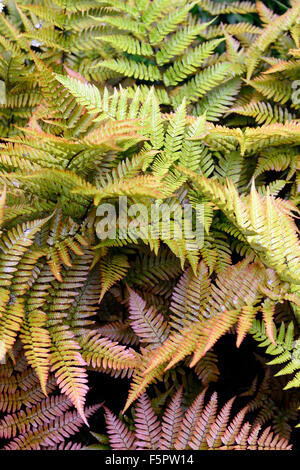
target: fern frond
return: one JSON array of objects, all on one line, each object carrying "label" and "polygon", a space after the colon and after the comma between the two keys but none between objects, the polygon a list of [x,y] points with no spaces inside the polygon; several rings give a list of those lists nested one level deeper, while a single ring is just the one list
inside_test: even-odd
[{"label": "fern frond", "polygon": [[181,429],[182,417],[182,410],[181,406],[182,400],[182,389],[179,389],[173,396],[171,401],[169,405],[166,409],[162,418],[162,433],[160,441],[160,449],[167,450],[174,447],[178,436],[179,430]]},{"label": "fern frond", "polygon": [[125,59],[115,59],[105,60],[99,63],[98,67],[109,69],[120,74],[142,80],[151,81],[151,82],[162,79],[161,73],[158,67],[151,64],[147,65],[141,62],[136,62],[132,60],[123,58]]},{"label": "fern frond", "polygon": [[276,375],[278,376],[288,374],[294,374],[296,371],[294,378],[290,379],[285,388],[286,389],[294,387],[299,387],[299,370],[300,366],[299,361],[299,341],[294,341],[294,326],[292,322],[286,327],[283,322],[278,332],[274,326],[273,332],[275,343],[273,345],[267,335],[265,326],[256,319],[250,331],[256,341],[258,341],[260,347],[267,347],[266,352],[277,357],[267,363],[270,365],[288,363]]},{"label": "fern frond", "polygon": [[204,43],[193,50],[187,55],[187,58],[180,59],[174,62],[174,65],[170,66],[165,73],[163,77],[164,82],[166,86],[175,85],[181,82],[190,75],[194,74],[199,66],[212,54],[214,50],[224,39],[215,39]]},{"label": "fern frond", "polygon": [[99,301],[100,303],[106,292],[118,281],[125,277],[128,269],[130,267],[126,256],[121,254],[117,254],[113,256],[108,256],[104,258],[100,261],[101,285],[101,291]]},{"label": "fern frond", "polygon": [[137,450],[151,449],[155,450],[159,448],[159,443],[161,431],[161,427],[159,422],[151,406],[151,402],[146,394],[143,394],[138,400],[135,411],[135,432],[136,446]]},{"label": "fern frond", "polygon": [[47,395],[46,388],[49,372],[50,361],[49,361],[51,342],[49,333],[45,327],[46,325],[46,313],[40,310],[34,310],[29,312],[28,312],[22,324],[20,337],[24,346],[25,354],[29,364],[33,367],[40,381],[43,392]]},{"label": "fern frond", "polygon": [[161,48],[156,52],[156,58],[158,65],[163,65],[170,62],[173,57],[180,56],[193,42],[197,37],[210,23],[204,23],[184,27],[177,31],[171,36],[169,40],[163,43]]},{"label": "fern frond", "polygon": [[169,328],[162,315],[156,312],[154,308],[150,307],[148,310],[146,307],[146,302],[135,292],[131,289],[129,289],[129,318],[131,327],[139,338],[141,342],[153,345],[153,347],[159,344],[163,344],[169,333]]},{"label": "fern frond", "polygon": [[229,63],[224,62],[222,63],[216,64],[206,68],[202,71],[196,74],[194,77],[181,87],[177,94],[174,94],[173,102],[175,106],[179,104],[185,96],[187,102],[196,102],[201,98],[206,95],[207,92],[224,82],[224,79],[228,73]]},{"label": "fern frond", "polygon": [[136,449],[135,439],[133,433],[129,430],[127,428],[122,422],[111,413],[109,409],[105,408],[105,414],[107,430],[108,434],[110,437],[110,441],[112,449],[117,450],[125,450]]},{"label": "fern frond", "polygon": [[241,82],[239,78],[233,78],[233,79],[226,81],[220,85],[217,86],[208,91],[203,97],[195,106],[192,112],[193,115],[198,116],[206,112],[206,117],[208,121],[217,121],[219,117],[223,115],[231,106],[234,103],[236,95],[238,94],[241,87]]},{"label": "fern frond", "polygon": [[113,342],[106,338],[101,337],[96,329],[96,331],[92,331],[80,337],[79,342],[81,349],[81,353],[83,358],[88,365],[105,369],[121,370],[126,369],[132,369],[137,367],[138,359],[133,349],[119,345],[117,342]]},{"label": "fern frond", "polygon": [[[230,414],[234,398],[228,401],[217,415],[217,394],[213,393],[207,405],[203,406],[205,391],[198,395],[188,410],[184,414],[181,408],[182,393],[180,389],[173,397],[163,416],[161,426],[155,414],[145,393],[141,398],[135,408],[136,418],[134,431],[129,430],[127,426],[114,416],[110,411],[106,409],[106,421],[110,447],[115,450],[142,449],[156,449],[160,450],[171,449],[182,450],[186,449],[201,450],[239,450],[269,450],[273,449],[282,450],[290,450],[291,446],[286,439],[274,434],[269,426],[259,434],[262,426],[252,426],[243,420],[247,411],[246,407],[239,411],[228,425]],[[159,434],[161,437],[158,443]]]},{"label": "fern frond", "polygon": [[294,120],[296,116],[288,112],[287,109],[277,106],[272,107],[270,103],[260,102],[254,102],[247,105],[231,109],[231,111],[242,115],[254,117],[258,124],[270,124],[276,122],[284,123],[290,121]]},{"label": "fern frond", "polygon": [[201,0],[197,3],[202,9],[208,12],[212,15],[215,15],[231,13],[236,13],[243,14],[256,12],[256,7],[253,3],[249,1],[235,2],[231,2],[230,4],[224,3],[225,4],[213,2],[212,0]]},{"label": "fern frond", "polygon": [[49,328],[50,338],[51,336],[51,352],[50,359],[51,369],[55,374],[56,379],[61,391],[67,395],[76,407],[83,422],[87,423],[84,411],[85,396],[88,390],[87,379],[87,375],[84,367],[86,364],[79,351],[80,347],[69,328],[66,329],[65,326],[58,323],[58,325],[54,325]]},{"label": "fern frond", "polygon": [[[67,438],[75,434],[83,424],[83,419],[79,416],[77,412],[67,412],[66,414],[60,417],[56,418],[56,420],[39,428],[39,430],[33,430],[17,437],[4,447],[5,450],[38,450],[48,446],[54,447],[58,443],[62,442]],[[87,417],[91,416],[99,407],[99,405],[95,405],[86,409],[85,412]]]},{"label": "fern frond", "polygon": [[77,79],[57,74],[55,76],[57,81],[61,83],[64,87],[68,89],[76,99],[78,103],[85,107],[89,111],[94,113],[101,112],[103,108],[101,95],[98,89],[95,85],[88,84],[81,81]]}]

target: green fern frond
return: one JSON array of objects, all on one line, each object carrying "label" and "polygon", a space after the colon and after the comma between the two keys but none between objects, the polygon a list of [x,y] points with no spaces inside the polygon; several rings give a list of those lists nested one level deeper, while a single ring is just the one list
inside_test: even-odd
[{"label": "green fern frond", "polygon": [[130,266],[126,255],[118,254],[107,256],[100,261],[101,285],[101,291],[99,301],[100,303],[103,298],[105,294],[116,282],[125,277],[126,273]]},{"label": "green fern frond", "polygon": [[174,62],[174,65],[168,68],[163,77],[164,82],[166,86],[175,85],[181,82],[190,75],[194,74],[199,66],[212,54],[214,50],[224,39],[216,39],[204,43],[199,46],[191,51],[187,56],[187,58],[180,59]]}]

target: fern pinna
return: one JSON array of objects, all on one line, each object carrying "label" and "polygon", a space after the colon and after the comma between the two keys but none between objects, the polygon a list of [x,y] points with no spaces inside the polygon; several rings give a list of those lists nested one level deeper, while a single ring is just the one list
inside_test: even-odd
[{"label": "fern pinna", "polygon": [[[220,374],[217,349],[223,338],[234,334],[237,348],[252,338],[253,353],[260,353],[277,382],[277,388],[265,380],[257,384],[257,395],[248,406],[253,410],[262,404],[261,393],[273,404],[276,390],[296,395],[300,377],[299,348],[300,301],[299,296],[300,263],[299,232],[299,88],[300,6],[298,1],[276,3],[268,1],[227,2],[206,0],[134,0],[116,1],[6,0],[0,14],[0,206],[1,228],[0,253],[0,377],[3,391],[0,430],[8,448],[40,448],[77,449],[81,444],[62,440],[63,434],[84,423],[96,408],[86,404],[91,378],[96,372],[100,383],[105,383],[105,372],[117,380],[130,379],[129,395],[121,400],[125,410],[136,401],[136,436],[105,409],[112,446],[123,439],[128,448],[289,448],[286,439],[296,417],[297,399],[283,410],[289,420],[277,421],[274,417],[277,408],[263,406],[252,430],[239,413],[229,428],[230,401],[216,417],[216,396],[194,417],[195,427],[183,445],[169,440],[165,426],[171,416],[178,416],[178,436],[186,434],[182,427],[191,414],[182,415],[179,392],[166,410],[163,421],[142,441],[139,428],[145,416],[153,416],[146,392],[157,394],[151,403],[154,407],[183,385],[183,397],[219,382]],[[21,385],[23,373],[38,391],[31,402]],[[108,205],[113,209],[114,230],[108,233],[102,209]],[[267,430],[259,434],[257,425],[272,425],[279,438]],[[182,224],[178,216],[189,207],[192,216]],[[155,231],[149,220],[154,207],[157,211]],[[127,205],[127,231],[123,227],[124,201]],[[14,355],[16,346],[21,356],[22,367]],[[61,415],[53,424],[53,408]],[[142,218],[132,207],[143,207]],[[166,223],[161,207],[171,215]]]}]

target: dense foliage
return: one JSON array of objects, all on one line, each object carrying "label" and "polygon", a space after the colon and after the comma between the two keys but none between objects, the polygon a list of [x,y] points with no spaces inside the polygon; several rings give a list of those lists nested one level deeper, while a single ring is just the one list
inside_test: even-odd
[{"label": "dense foliage", "polygon": [[[296,424],[300,381],[300,248],[297,222],[299,217],[300,153],[300,2],[183,0],[0,0],[0,206],[1,228],[0,253],[0,439],[5,449],[79,449],[90,444],[91,448],[137,449],[290,449],[289,438]],[[225,390],[219,389],[220,409],[215,391],[221,379],[218,364],[222,351],[218,346],[224,337],[235,335],[237,357],[246,337],[252,353],[262,364],[251,387],[244,391],[248,404],[234,407]],[[104,397],[105,405],[89,401],[90,380],[103,384],[108,373],[117,384],[130,380],[129,395],[118,397],[123,412],[118,419],[110,410],[110,392]],[[97,429],[81,442],[72,437],[93,414],[105,416],[107,429]],[[154,226],[148,221],[153,209],[162,207],[171,216],[167,221],[158,209]],[[112,210],[112,220],[103,221],[103,206]],[[124,231],[124,209],[119,200],[129,207]],[[190,209],[189,218],[179,219],[186,208]],[[106,231],[110,221],[114,222],[114,231]],[[229,365],[234,376],[235,360]]]}]

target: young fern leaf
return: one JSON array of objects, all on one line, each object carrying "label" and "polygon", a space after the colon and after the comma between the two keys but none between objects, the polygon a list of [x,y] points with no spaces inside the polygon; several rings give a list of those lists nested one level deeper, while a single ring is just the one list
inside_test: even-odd
[{"label": "young fern leaf", "polygon": [[4,186],[4,190],[3,188],[0,198],[0,225],[1,227],[4,219],[4,214],[6,199],[6,186]]},{"label": "young fern leaf", "polygon": [[57,417],[59,416],[63,416],[66,411],[70,408],[70,401],[64,395],[52,396],[43,400],[39,405],[26,409],[26,411],[21,410],[17,413],[10,415],[6,415],[0,422],[0,438],[10,439],[19,433],[23,434],[30,430],[31,427],[37,427],[44,423],[49,423]]}]

